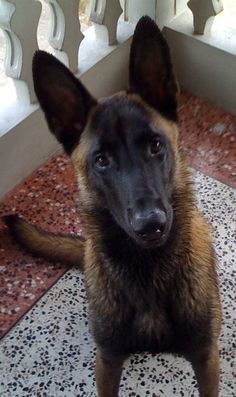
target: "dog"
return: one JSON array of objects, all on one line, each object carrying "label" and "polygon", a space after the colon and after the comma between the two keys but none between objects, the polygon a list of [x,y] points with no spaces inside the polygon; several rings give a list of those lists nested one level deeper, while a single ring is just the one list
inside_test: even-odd
[{"label": "dog", "polygon": [[219,363],[218,340],[221,324],[221,308],[218,287],[215,256],[209,227],[196,208],[189,174],[178,142],[177,87],[168,46],[155,22],[146,16],[141,18],[135,29],[130,54],[130,83],[129,90],[98,101],[94,99],[83,85],[65,66],[52,56],[42,51],[36,52],[33,61],[33,75],[35,91],[49,127],[71,159],[75,169],[80,197],[79,211],[86,228],[85,239],[51,234],[31,225],[16,215],[6,216],[5,221],[16,240],[31,252],[53,261],[60,261],[72,264],[79,263],[85,274],[92,334],[97,347],[96,362],[96,384],[99,397],[118,397],[123,362],[132,353],[145,351],[153,353],[165,352],[182,355],[190,361],[195,372],[201,397],[217,397],[219,385]]}]

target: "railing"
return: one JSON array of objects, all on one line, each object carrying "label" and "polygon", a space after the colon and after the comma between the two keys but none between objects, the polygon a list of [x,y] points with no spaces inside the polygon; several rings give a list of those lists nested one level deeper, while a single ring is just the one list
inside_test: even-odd
[{"label": "railing", "polygon": [[[0,27],[4,30],[6,41],[5,72],[8,77],[12,78],[17,94],[22,97],[22,93],[28,93],[31,103],[35,103],[35,97],[31,74],[32,55],[38,47],[37,36],[38,25],[43,5],[47,4],[50,12],[48,30],[48,43],[53,50],[55,55],[70,67],[72,71],[77,72],[79,63],[79,49],[84,36],[81,31],[79,16],[79,0],[0,0]],[[88,7],[91,20],[94,24],[96,37],[100,40],[105,41],[110,45],[117,44],[117,28],[118,20],[123,12],[123,20],[132,22],[136,22],[141,15],[147,13],[153,17],[162,27],[166,20],[172,18],[186,7],[187,0],[151,0],[147,1],[137,0],[91,0]],[[194,16],[194,33],[204,34],[209,17],[214,16],[223,9],[221,0],[191,0],[187,3]]]},{"label": "railing", "polygon": [[[7,76],[12,78],[18,93],[22,90],[23,81],[27,86],[31,103],[35,102],[35,97],[31,74],[31,67],[33,54],[38,47],[37,38],[37,30],[43,4],[47,4],[49,9],[49,22],[47,36],[48,43],[54,51],[55,55],[70,67],[72,71],[76,72],[78,68],[78,54],[79,48],[84,36],[81,31],[79,16],[79,0],[7,0],[0,0],[0,27],[5,31],[6,43],[5,72]],[[109,0],[109,2],[104,2],[94,1],[91,10],[91,20],[99,24],[107,27],[109,44],[114,44],[116,41],[116,30],[118,19],[122,12],[119,0]],[[100,10],[100,2],[102,6]]]},{"label": "railing", "polygon": [[210,31],[213,20],[212,16],[213,17],[214,17],[222,11],[223,11],[223,5],[222,0],[190,0],[188,3],[188,7],[189,7],[193,14],[194,28],[194,33],[197,34],[203,34]]},{"label": "railing", "polygon": [[[148,15],[156,20],[161,29],[166,25],[170,25],[183,16],[187,15],[187,34],[185,38],[191,36],[194,42],[193,32],[203,34],[211,24],[207,20],[222,9],[222,4],[221,0],[83,0],[0,0],[0,31],[4,31],[6,52],[4,70],[5,74],[0,71],[0,198],[56,151],[59,147],[48,130],[42,113],[37,104],[33,88],[31,68],[33,53],[39,48],[52,52],[75,72],[95,97],[105,96],[127,87],[128,77],[128,56],[132,33],[136,22],[143,15]],[[79,8],[85,1],[88,5],[87,13],[89,17],[89,30],[83,31],[79,17]],[[173,40],[168,42],[173,46],[172,50],[180,51],[183,47],[176,45],[177,31],[170,26],[169,32],[174,32]],[[188,57],[187,50],[192,54],[192,47],[187,46],[185,41],[185,53],[180,58]],[[3,51],[0,46],[0,68]],[[2,76],[8,76],[5,85]],[[232,103],[232,98],[227,96],[228,103]],[[192,18],[188,6],[192,11],[194,18]],[[184,78],[190,74],[184,72]],[[223,90],[219,90],[221,99]],[[216,74],[216,81],[221,81]],[[231,82],[231,74],[227,73]],[[0,35],[0,45],[3,41]],[[13,98],[10,91],[14,92]],[[234,0],[222,0],[224,2]],[[181,66],[180,71],[185,69]],[[44,42],[42,46],[42,37]]]}]

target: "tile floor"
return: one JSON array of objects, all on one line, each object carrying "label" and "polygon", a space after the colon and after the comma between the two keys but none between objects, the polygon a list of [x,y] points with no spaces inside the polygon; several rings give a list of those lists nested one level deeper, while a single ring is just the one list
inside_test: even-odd
[{"label": "tile floor", "polygon": [[[59,264],[50,264],[45,261],[33,258],[14,244],[4,226],[0,222],[0,330],[2,338],[0,345],[0,395],[4,397],[26,397],[30,396],[61,397],[96,397],[93,372],[95,348],[88,331],[87,308],[82,274],[75,268],[67,268]],[[214,228],[216,249],[219,262],[219,275],[223,309],[223,326],[220,341],[222,375],[220,397],[236,397],[236,265],[235,261],[236,231],[236,117],[229,114],[216,107],[189,94],[183,93],[180,99],[181,142],[192,170],[196,186],[198,205]],[[75,208],[76,193],[71,166],[67,158],[62,154],[47,162],[16,188],[1,203],[0,214],[19,212],[28,220],[50,230],[77,233],[81,233],[82,226]],[[191,367],[184,359],[165,355],[152,356],[144,354],[133,356],[126,362],[122,379],[120,393],[121,397],[170,397],[174,396],[193,397],[198,395]]]},{"label": "tile floor", "polygon": [[236,188],[236,117],[219,108],[188,93],[183,93],[180,97],[179,106],[179,110],[181,130],[180,141],[189,163],[191,166],[216,179],[231,186]]},{"label": "tile floor", "polygon": [[[13,191],[1,204],[0,209],[0,216],[4,214],[17,212],[21,214],[29,221],[51,231],[64,232],[80,233],[81,229],[80,220],[75,208],[76,194],[73,176],[73,171],[69,159],[63,155],[59,155],[46,163],[36,171]],[[3,336],[9,329],[66,271],[66,267],[60,264],[50,264],[40,259],[33,258],[20,248],[10,238],[0,219],[1,240],[0,245],[0,293],[1,297],[0,308],[0,336]]]}]

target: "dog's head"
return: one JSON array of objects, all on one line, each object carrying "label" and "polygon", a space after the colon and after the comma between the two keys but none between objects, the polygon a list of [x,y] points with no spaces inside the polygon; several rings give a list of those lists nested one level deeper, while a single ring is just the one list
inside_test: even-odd
[{"label": "dog's head", "polygon": [[118,225],[140,246],[149,248],[163,245],[167,240],[171,229],[173,218],[172,197],[174,176],[176,172],[177,140],[177,88],[172,68],[168,46],[155,23],[149,17],[143,17],[136,26],[130,53],[130,88],[128,93],[120,93],[98,102],[91,96],[79,80],[62,64],[54,57],[42,51],[36,52],[33,63],[33,74],[36,93],[47,120],[50,129],[72,158],[77,174],[82,204],[86,212],[99,207],[107,210]]}]

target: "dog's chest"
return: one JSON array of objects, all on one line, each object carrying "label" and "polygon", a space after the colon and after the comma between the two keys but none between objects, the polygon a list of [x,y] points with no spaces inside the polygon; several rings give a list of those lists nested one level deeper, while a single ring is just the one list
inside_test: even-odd
[{"label": "dog's chest", "polygon": [[151,300],[143,302],[141,295],[137,296],[134,313],[132,320],[131,332],[128,339],[131,351],[140,351],[144,350],[154,352],[162,351],[171,349],[173,337],[173,329],[171,325],[171,320],[168,312],[166,308],[165,300],[159,298],[154,293],[150,295],[150,290],[147,296]]}]

